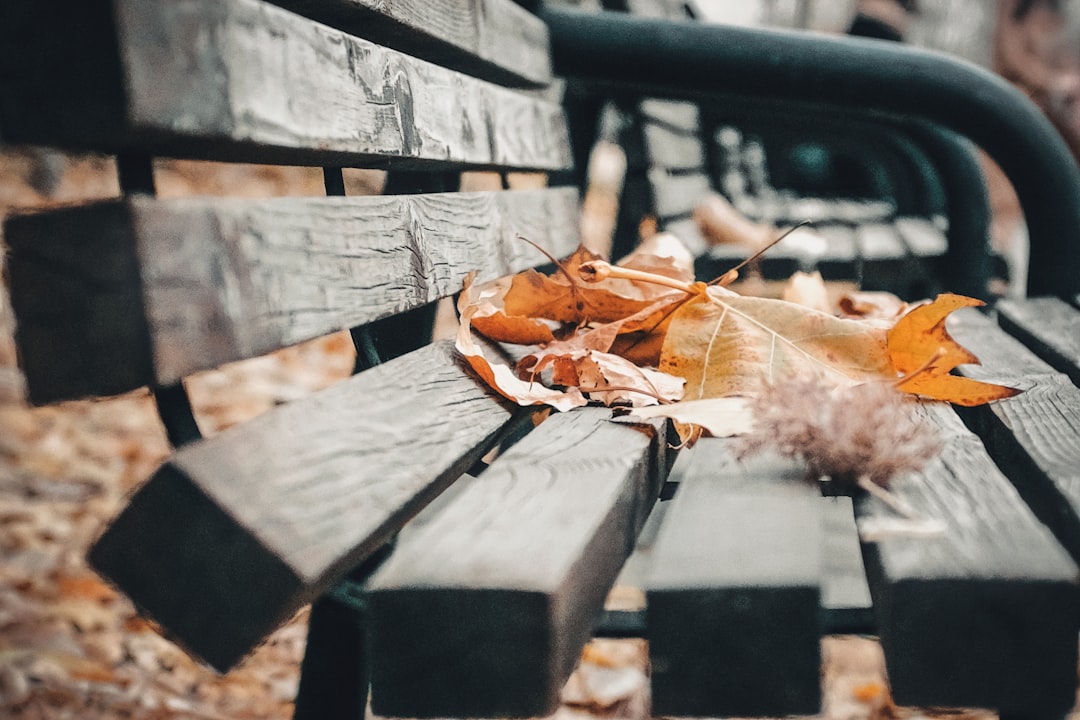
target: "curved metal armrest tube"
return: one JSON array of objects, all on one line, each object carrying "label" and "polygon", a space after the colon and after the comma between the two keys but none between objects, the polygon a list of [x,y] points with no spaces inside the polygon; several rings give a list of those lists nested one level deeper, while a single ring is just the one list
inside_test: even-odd
[{"label": "curved metal armrest tube", "polygon": [[550,32],[555,73],[612,90],[659,97],[701,99],[725,95],[779,99],[855,108],[895,116],[921,118],[946,127],[972,139],[996,160],[1015,186],[1024,211],[1031,240],[1028,294],[1070,296],[1080,291],[1080,170],[1060,135],[1029,98],[998,77],[974,65],[942,54],[880,41],[638,18],[614,13],[588,14],[549,6],[541,12]]}]

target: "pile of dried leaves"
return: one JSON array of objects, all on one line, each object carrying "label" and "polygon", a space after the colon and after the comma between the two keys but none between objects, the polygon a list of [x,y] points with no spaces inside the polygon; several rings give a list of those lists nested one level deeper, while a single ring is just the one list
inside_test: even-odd
[{"label": "pile of dried leaves", "polygon": [[[629,407],[631,417],[667,417],[675,420],[684,444],[692,443],[703,433],[715,436],[749,435],[767,419],[768,437],[775,439],[778,427],[797,427],[786,443],[820,472],[885,483],[894,472],[913,468],[883,451],[879,463],[862,467],[851,459],[807,451],[815,436],[836,443],[838,425],[813,426],[808,420],[828,417],[827,407],[899,407],[905,395],[971,406],[1014,395],[1018,391],[949,374],[956,366],[979,361],[950,337],[944,323],[953,310],[983,304],[978,300],[950,294],[910,307],[889,296],[856,294],[844,297],[834,313],[816,307],[825,291],[820,276],[798,278],[788,299],[743,296],[727,287],[737,276],[737,269],[710,284],[694,281],[692,259],[674,236],[659,233],[619,265],[612,265],[582,248],[549,275],[531,271],[482,285],[469,284],[458,305],[462,316],[456,345],[473,367],[496,391],[523,405],[546,404],[565,411],[592,402]],[[791,405],[776,401],[793,382],[797,394],[813,388],[819,401],[799,424],[768,413]],[[513,368],[489,358],[473,336],[474,330],[494,341],[534,346]],[[906,444],[915,457],[929,457],[933,450],[912,438]],[[885,434],[882,448],[896,443],[897,434]]]}]

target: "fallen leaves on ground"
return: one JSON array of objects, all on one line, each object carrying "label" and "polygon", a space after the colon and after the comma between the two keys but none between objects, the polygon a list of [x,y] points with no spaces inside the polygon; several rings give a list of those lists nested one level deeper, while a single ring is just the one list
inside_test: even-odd
[{"label": "fallen leaves on ground", "polygon": [[[189,659],[185,653],[159,635],[153,625],[139,618],[133,605],[89,569],[84,558],[87,547],[119,508],[130,490],[151,473],[170,451],[148,392],[137,392],[106,400],[73,402],[35,409],[20,402],[0,403],[0,717],[18,719],[101,718],[260,720],[291,717],[306,633],[306,614],[301,614],[277,632],[235,671],[223,677]],[[348,334],[320,340],[199,376],[190,386],[200,422],[209,433],[268,409],[277,403],[348,376],[354,359]]]}]

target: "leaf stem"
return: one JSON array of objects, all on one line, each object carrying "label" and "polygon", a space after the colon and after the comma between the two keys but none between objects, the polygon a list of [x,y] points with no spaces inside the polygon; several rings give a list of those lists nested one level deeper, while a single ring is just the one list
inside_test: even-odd
[{"label": "leaf stem", "polygon": [[615,391],[616,392],[631,392],[641,394],[654,399],[661,405],[672,404],[674,401],[665,398],[655,392],[641,388],[628,386],[609,385],[601,387],[577,386],[578,390],[583,393],[599,393]]},{"label": "leaf stem", "polygon": [[765,253],[783,240],[797,230],[805,226],[811,225],[812,221],[807,219],[788,229],[775,239],[749,257],[718,277],[709,282],[708,285],[714,285],[727,286],[734,282],[739,276],[738,271],[750,263],[758,259]]},{"label": "leaf stem", "polygon": [[599,282],[610,278],[644,282],[669,287],[692,295],[698,293],[693,284],[658,274],[612,265],[606,261],[598,260],[584,263],[580,266],[579,271],[582,280],[592,283]]}]

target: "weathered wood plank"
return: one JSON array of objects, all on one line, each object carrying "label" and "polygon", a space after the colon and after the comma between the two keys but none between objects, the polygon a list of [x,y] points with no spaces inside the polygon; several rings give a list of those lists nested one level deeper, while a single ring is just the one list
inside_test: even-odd
[{"label": "weathered wood plank", "polygon": [[960,411],[961,417],[982,439],[997,464],[1010,479],[1036,514],[1051,530],[1074,559],[1080,560],[1080,442],[1080,389],[995,324],[993,320],[973,309],[955,313],[950,319],[949,330],[955,338],[984,361],[981,365],[962,366],[959,370],[966,377],[1023,388],[1024,394],[987,405]]},{"label": "weathered wood plank", "polygon": [[[965,308],[952,313],[947,319],[947,329],[954,338],[976,355],[980,362],[976,365],[963,365],[958,368],[960,374],[986,381],[1007,383],[1033,375],[1046,375],[1055,373],[1053,367],[1025,346],[1022,342],[1003,330],[992,318],[975,308]],[[995,312],[995,316],[1000,320],[1000,315]]]},{"label": "weathered wood plank", "polygon": [[916,257],[936,257],[944,255],[948,249],[948,237],[932,222],[926,218],[911,216],[894,218],[894,226],[911,254]]},{"label": "weathered wood plank", "polygon": [[1080,385],[1080,311],[1058,298],[1043,297],[1020,300],[1002,300],[996,306],[1001,324],[1008,332],[1023,341],[1033,352],[1059,371],[1069,376],[1075,384]]},{"label": "weathered wood plank", "polygon": [[660,220],[688,217],[700,203],[710,190],[710,182],[708,176],[702,173],[673,175],[660,168],[653,168],[647,174],[653,191],[655,212]]},{"label": "weathered wood plank", "polygon": [[167,385],[191,373],[395,314],[459,291],[466,274],[476,269],[487,280],[545,262],[545,257],[516,237],[519,233],[559,256],[571,253],[578,240],[578,203],[574,189],[374,197],[247,199],[202,198],[164,201],[142,198],[10,219],[4,233],[12,249],[11,270],[13,302],[19,321],[18,341],[35,402],[125,391],[146,384]]},{"label": "weathered wood plank", "polygon": [[886,221],[893,215],[894,207],[890,202],[869,200],[831,199],[808,197],[783,198],[774,214],[773,221],[782,224],[794,224],[807,220],[816,223],[844,223],[852,225]]},{"label": "weathered wood plank", "polygon": [[[1075,703],[1077,651],[1077,568],[989,458],[983,446],[946,405],[924,405],[918,411],[943,441],[943,450],[922,472],[895,480],[891,489],[921,517],[943,522],[944,533],[929,537],[885,536],[866,547],[867,568],[893,696],[899,704],[989,707],[1005,713],[1063,713]],[[862,497],[856,506],[860,522],[894,515],[877,500]]]},{"label": "weathered wood plank", "polygon": [[546,24],[511,0],[396,0],[388,3],[383,0],[270,0],[274,4],[344,31],[428,61],[503,84],[526,87],[547,85],[552,80]]},{"label": "weathered wood plank", "polygon": [[404,541],[369,583],[373,649],[372,702],[376,714],[406,717],[524,717],[548,715],[557,708],[560,691],[575,664],[609,590],[660,488],[654,456],[664,439],[651,430],[609,422],[610,410],[588,409],[553,416],[503,455],[421,531]]},{"label": "weathered wood plank", "polygon": [[423,168],[438,165],[553,170],[571,166],[564,116],[559,105],[478,80],[351,36],[257,0],[146,2],[135,0],[60,0],[59,5],[7,4],[8,23],[0,23],[9,81],[0,97],[0,122],[9,141],[60,145],[75,149],[113,152],[133,150],[185,157],[286,164]]},{"label": "weathered wood plank", "polygon": [[801,468],[768,459],[736,464],[727,441],[706,439],[689,451],[692,460],[679,476],[679,487],[658,537],[647,582],[647,610],[654,714],[705,717],[760,715],[812,714],[820,710],[820,600],[822,580],[821,498],[814,487],[800,481]]},{"label": "weathered wood plank", "polygon": [[513,414],[504,402],[486,391],[454,357],[451,345],[439,343],[382,365],[311,397],[278,408],[246,424],[178,451],[138,492],[89,553],[92,566],[117,585],[186,648],[220,670],[228,669],[304,604],[311,601],[391,537],[400,526],[479,458]]}]

